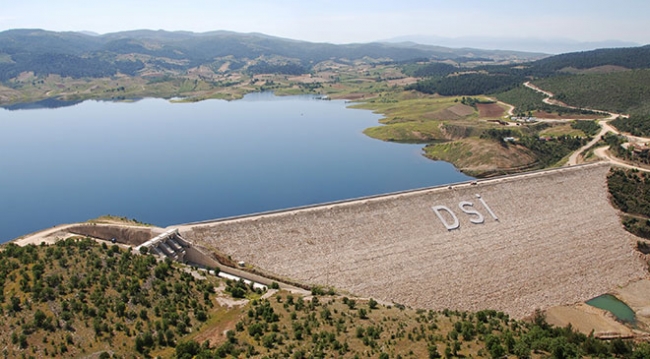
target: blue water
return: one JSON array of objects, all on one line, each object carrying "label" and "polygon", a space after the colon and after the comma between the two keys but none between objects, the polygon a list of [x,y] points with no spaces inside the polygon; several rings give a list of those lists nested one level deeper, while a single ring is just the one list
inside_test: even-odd
[{"label": "blue water", "polygon": [[421,145],[387,143],[369,138],[362,134],[363,129],[376,125],[380,116],[369,111],[348,109],[342,101],[324,101],[306,97],[277,97],[265,93],[248,95],[242,100],[229,102],[216,100],[179,104],[160,99],[146,99],[131,103],[88,101],[68,107],[11,111],[0,108],[0,243],[56,224],[83,221],[106,214],[119,215],[162,226],[325,202],[462,181],[469,179],[448,163],[431,161],[421,155]]}]

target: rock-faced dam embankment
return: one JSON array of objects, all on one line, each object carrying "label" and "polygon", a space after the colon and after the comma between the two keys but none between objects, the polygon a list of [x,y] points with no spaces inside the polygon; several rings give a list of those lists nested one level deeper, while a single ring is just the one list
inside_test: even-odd
[{"label": "rock-faced dam embankment", "polygon": [[255,266],[270,274],[310,284],[329,286],[358,295],[399,303],[419,308],[472,310],[495,309],[520,317],[530,314],[536,309],[587,300],[647,274],[645,263],[634,248],[637,238],[623,230],[617,211],[610,205],[606,183],[608,165],[597,164],[539,172],[417,191],[250,217],[238,218],[185,227],[183,235],[193,241]]}]

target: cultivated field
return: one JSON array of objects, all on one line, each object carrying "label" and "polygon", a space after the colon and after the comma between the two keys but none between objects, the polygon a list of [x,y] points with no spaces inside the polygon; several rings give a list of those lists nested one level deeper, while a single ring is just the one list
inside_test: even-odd
[{"label": "cultivated field", "polygon": [[[623,230],[616,211],[609,203],[606,185],[607,165],[600,164],[519,175],[507,178],[479,181],[477,185],[466,184],[313,208],[232,220],[184,228],[183,236],[275,275],[311,284],[329,286],[358,295],[429,309],[478,310],[488,308],[504,311],[517,318],[531,314],[535,309],[584,301],[646,275],[645,264],[633,247],[637,239]],[[459,218],[459,229],[448,230],[430,207],[444,204]],[[466,212],[479,211],[485,223],[473,224],[480,218],[462,212],[458,207],[461,201],[473,202],[473,207],[465,205]],[[477,198],[478,193],[499,219],[494,219]],[[450,226],[454,219],[442,210],[441,214]]]},{"label": "cultivated field", "polygon": [[476,105],[479,112],[479,116],[482,118],[500,118],[504,115],[505,111],[503,107],[496,103],[484,104],[478,104]]}]

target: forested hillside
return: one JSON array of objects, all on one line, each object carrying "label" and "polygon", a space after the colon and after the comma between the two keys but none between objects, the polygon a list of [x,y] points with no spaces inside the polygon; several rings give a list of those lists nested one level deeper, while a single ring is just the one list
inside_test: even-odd
[{"label": "forested hillside", "polygon": [[159,262],[152,256],[135,255],[117,246],[99,245],[91,239],[69,239],[52,246],[31,246],[21,247],[11,244],[4,245],[0,254],[0,296],[2,320],[0,339],[6,356],[17,357],[27,353],[31,356],[76,357],[105,352],[122,356],[130,354],[144,355],[155,349],[172,348],[190,332],[199,330],[215,311],[214,288],[218,281],[215,277],[199,279],[170,261]]},{"label": "forested hillside", "polygon": [[629,133],[635,136],[644,137],[650,137],[650,114],[643,115],[644,114],[633,115],[628,118],[618,118],[610,122],[620,131]]},{"label": "forested hillside", "polygon": [[650,113],[650,68],[603,74],[566,75],[551,77],[534,81],[535,85],[553,93],[557,99],[573,106],[605,110],[620,113],[632,113],[637,114]]},{"label": "forested hillside", "polygon": [[470,70],[457,68],[453,70],[445,64],[425,64],[404,66],[404,71],[423,79],[405,88],[425,93],[452,96],[487,94],[494,94],[501,100],[516,106],[519,112],[540,110],[550,112],[572,112],[570,110],[548,105],[541,102],[543,97],[533,91],[519,87],[523,83],[531,80],[536,85],[555,94],[555,99],[576,107],[604,110],[622,113],[649,113],[650,107],[650,46],[634,48],[605,49],[553,56],[522,65],[504,65],[476,67]]},{"label": "forested hillside", "polygon": [[522,77],[509,75],[472,73],[460,75],[441,77],[435,77],[419,81],[415,84],[406,87],[407,90],[414,90],[425,93],[432,94],[437,93],[444,96],[451,96],[466,95],[471,96],[483,94],[488,94],[507,91],[520,85]]},{"label": "forested hillside", "polygon": [[[642,238],[650,239],[650,178],[646,173],[637,171],[618,169],[613,169],[608,177],[608,188],[611,195],[612,203],[623,212],[621,219],[626,230]],[[637,242],[637,248],[646,254],[650,253],[650,247],[644,242]]]},{"label": "forested hillside", "polygon": [[[414,59],[450,59],[460,57],[518,56],[525,58],[526,54],[466,49],[451,49],[419,45],[373,43],[340,45],[289,40],[260,34],[244,34],[222,31],[203,33],[154,31],[142,30],[93,36],[70,32],[52,32],[40,30],[11,30],[0,33],[0,82],[14,78],[23,72],[33,72],[38,75],[54,74],[74,78],[89,77],[94,78],[112,76],[118,73],[134,76],[147,65],[152,68],[160,67],[170,70],[183,71],[203,65],[212,66],[222,58],[228,57],[238,62],[254,61],[251,73],[268,73],[297,74],[308,73],[314,65],[326,60],[352,61],[365,58],[380,61],[406,61]],[[537,53],[529,57],[540,57]]]},{"label": "forested hillside", "polygon": [[[3,245],[0,254],[0,328],[0,339],[5,357],[57,357],[132,358],[151,357],[206,358],[249,357],[288,358],[355,357],[403,358],[480,357],[502,358],[506,355],[524,358],[534,356],[573,357],[618,357],[645,358],[650,354],[650,345],[620,340],[604,341],[576,332],[570,328],[556,328],[546,323],[543,313],[539,312],[528,322],[513,320],[504,313],[488,310],[471,313],[444,310],[440,312],[410,309],[398,304],[384,305],[374,300],[342,297],[315,287],[310,298],[280,290],[265,298],[245,284],[203,275],[181,264],[158,260],[153,256],[132,253],[115,245],[99,244],[89,239],[71,238],[52,245],[18,247],[13,244]],[[222,305],[216,297],[229,295],[228,305]]]},{"label": "forested hillside", "polygon": [[608,49],[601,49],[590,51],[561,54],[536,61],[533,65],[536,70],[544,70],[552,72],[564,69],[570,67],[581,69],[585,69],[608,65],[619,66],[631,69],[637,69],[650,68],[650,45],[640,47]]}]

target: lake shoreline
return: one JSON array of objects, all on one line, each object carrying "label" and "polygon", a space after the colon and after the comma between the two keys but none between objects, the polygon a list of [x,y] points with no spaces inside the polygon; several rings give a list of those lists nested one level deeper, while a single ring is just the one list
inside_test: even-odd
[{"label": "lake shoreline", "polygon": [[342,101],[326,101],[305,97],[278,97],[268,93],[254,93],[239,101],[208,101],[178,104],[159,99],[149,99],[128,103],[86,101],[73,106],[46,110],[0,111],[4,113],[0,126],[0,150],[21,153],[20,157],[3,157],[0,166],[8,170],[0,181],[0,194],[10,206],[6,216],[0,219],[1,237],[5,241],[60,223],[80,222],[107,213],[116,213],[165,226],[171,224],[232,216],[381,194],[461,181],[469,178],[447,163],[430,161],[421,155],[421,146],[384,143],[362,135],[362,130],[377,122],[379,116],[369,111],[353,111]]}]

